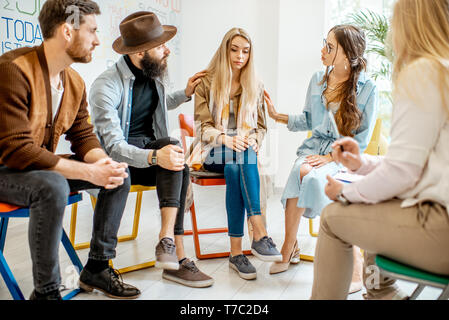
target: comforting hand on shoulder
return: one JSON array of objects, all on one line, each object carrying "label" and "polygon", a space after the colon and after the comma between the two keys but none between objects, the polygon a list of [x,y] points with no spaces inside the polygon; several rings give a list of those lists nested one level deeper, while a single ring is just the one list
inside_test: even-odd
[{"label": "comforting hand on shoulder", "polygon": [[187,97],[191,97],[194,94],[196,86],[200,83],[202,77],[206,75],[206,70],[199,72],[194,75],[190,78],[189,79],[185,90],[185,94]]}]

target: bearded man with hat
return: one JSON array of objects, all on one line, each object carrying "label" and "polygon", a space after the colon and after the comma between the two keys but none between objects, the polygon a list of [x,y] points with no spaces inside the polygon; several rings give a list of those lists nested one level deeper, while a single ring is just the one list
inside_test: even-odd
[{"label": "bearded man with hat", "polygon": [[163,278],[191,287],[207,287],[213,285],[213,279],[199,270],[194,263],[185,256],[183,242],[184,228],[184,215],[187,191],[190,182],[189,169],[184,160],[184,152],[180,145],[179,141],[169,136],[168,111],[176,108],[190,99],[205,72],[199,72],[189,79],[185,89],[169,94],[165,84],[167,69],[167,62],[170,52],[165,43],[176,35],[177,27],[162,24],[153,12],[141,11],[132,14],[124,19],[119,26],[121,35],[113,44],[113,50],[122,55],[118,62],[98,77],[91,87],[89,99],[92,110],[92,120],[97,134],[103,147],[109,156],[116,161],[126,162],[129,166],[131,184],[150,186],[156,186],[161,214],[161,229],[159,235],[159,241],[156,247],[156,267],[163,269]]}]

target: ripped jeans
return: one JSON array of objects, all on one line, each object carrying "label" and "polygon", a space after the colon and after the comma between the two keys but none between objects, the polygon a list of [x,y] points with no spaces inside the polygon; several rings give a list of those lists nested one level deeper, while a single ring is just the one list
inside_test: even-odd
[{"label": "ripped jeans", "polygon": [[249,220],[250,216],[261,215],[260,202],[260,181],[257,163],[257,154],[250,146],[246,151],[238,153],[222,145],[211,150],[204,164],[205,169],[212,172],[224,173],[226,184],[226,205],[228,224],[228,236],[240,238],[244,236],[244,229],[245,209]]}]

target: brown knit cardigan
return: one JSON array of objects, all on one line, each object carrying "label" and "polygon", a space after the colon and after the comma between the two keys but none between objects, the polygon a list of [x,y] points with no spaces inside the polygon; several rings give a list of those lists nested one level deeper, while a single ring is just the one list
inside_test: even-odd
[{"label": "brown knit cardigan", "polygon": [[87,153],[94,148],[101,148],[99,141],[93,132],[93,127],[88,122],[88,116],[85,85],[79,74],[71,68],[66,68],[62,74],[64,92],[59,110],[53,122],[52,115],[52,101],[48,67],[43,45],[37,47],[16,49],[0,56],[0,165],[5,165],[10,168],[20,170],[33,170],[50,169],[56,165],[60,157],[54,154],[61,135],[66,134],[66,139],[71,142],[71,149],[81,161]]}]

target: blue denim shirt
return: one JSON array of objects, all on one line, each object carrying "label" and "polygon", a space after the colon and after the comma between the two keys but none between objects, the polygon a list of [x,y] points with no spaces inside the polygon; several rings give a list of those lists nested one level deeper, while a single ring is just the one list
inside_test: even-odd
[{"label": "blue denim shirt", "polygon": [[[93,83],[89,95],[89,101],[92,112],[92,121],[97,135],[103,147],[108,155],[113,159],[120,162],[125,162],[134,167],[141,168],[149,167],[148,156],[151,150],[141,149],[129,144],[128,139],[132,105],[132,93],[135,76],[129,68],[123,56],[122,56],[117,63],[100,75]],[[169,127],[168,114],[167,110],[171,110],[176,108],[181,104],[190,100],[185,94],[183,90],[178,91],[171,94],[166,93],[166,89],[163,83],[160,79],[155,79],[156,87],[159,97],[159,103],[155,111],[153,118],[153,127],[156,140],[169,136]]]},{"label": "blue denim shirt", "polygon": [[[327,87],[327,83],[319,84],[322,80],[324,76],[324,70],[314,74],[309,85],[304,109],[302,114],[298,115],[289,115],[288,125],[288,129],[293,132],[302,131],[312,131],[312,136],[304,141],[297,151],[299,157],[311,155],[326,155],[332,151],[331,145],[337,138],[332,126],[325,103],[325,99],[323,93]],[[362,113],[362,122],[360,127],[356,130],[354,138],[359,144],[361,154],[366,149],[369,143],[376,121],[378,106],[378,91],[376,85],[372,80],[367,78],[366,74],[362,72],[359,77],[357,88],[357,106]]]}]

